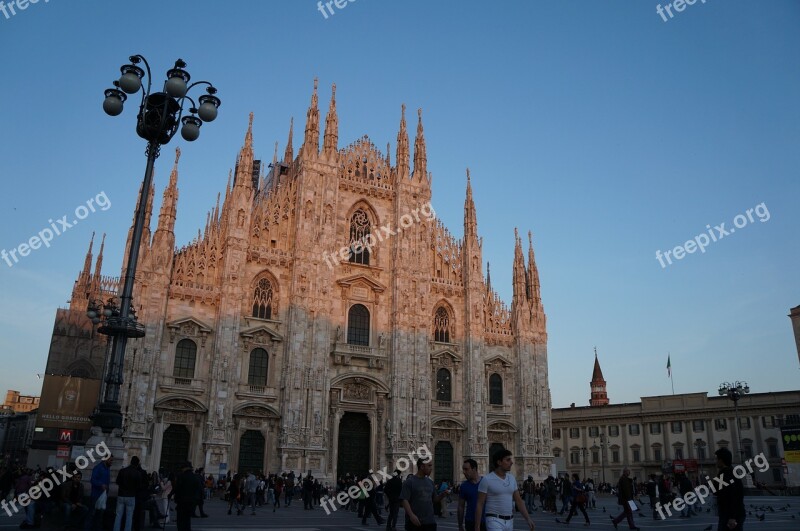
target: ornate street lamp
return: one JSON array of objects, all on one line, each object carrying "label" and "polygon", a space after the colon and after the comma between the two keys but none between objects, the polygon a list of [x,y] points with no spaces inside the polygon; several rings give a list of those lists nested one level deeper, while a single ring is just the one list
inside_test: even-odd
[{"label": "ornate street lamp", "polygon": [[720,396],[726,397],[734,402],[735,410],[737,439],[740,456],[740,462],[743,458],[743,450],[741,440],[741,431],[738,410],[738,402],[741,397],[750,393],[750,388],[746,382],[737,381],[733,383],[724,382],[720,384],[718,391]]},{"label": "ornate street lamp", "polygon": [[583,463],[584,474],[583,475],[583,481],[585,481],[587,476],[586,475],[586,462],[588,454],[588,449],[584,446],[585,447],[581,447],[581,452]]},{"label": "ornate street lamp", "polygon": [[[105,389],[103,399],[94,416],[94,425],[99,426],[106,432],[122,427],[122,415],[118,400],[122,380],[124,353],[128,338],[139,338],[145,335],[145,327],[136,321],[136,317],[132,310],[132,294],[144,222],[147,199],[151,185],[154,163],[160,152],[160,147],[169,143],[182,122],[181,136],[187,141],[195,141],[199,136],[200,128],[204,122],[211,122],[216,118],[221,101],[216,95],[217,91],[207,80],[188,84],[192,76],[185,70],[186,63],[179,58],[168,72],[161,92],[151,92],[152,75],[149,64],[142,55],[134,55],[129,58],[130,63],[121,67],[121,77],[113,82],[114,88],[106,89],[103,109],[109,116],[117,116],[122,112],[127,96],[142,91],[142,97],[137,118],[136,133],[147,142],[147,163],[136,214],[133,233],[127,261],[122,292],[117,306],[114,301],[103,306],[93,305],[87,313],[92,320],[99,319],[104,323],[97,331],[112,338],[111,354],[105,377]],[[205,94],[198,98],[199,106],[187,93],[197,85],[207,85]],[[191,103],[188,116],[183,116],[184,105],[187,100]],[[142,80],[147,76],[147,88],[143,88]],[[97,310],[102,312],[103,320]]]}]

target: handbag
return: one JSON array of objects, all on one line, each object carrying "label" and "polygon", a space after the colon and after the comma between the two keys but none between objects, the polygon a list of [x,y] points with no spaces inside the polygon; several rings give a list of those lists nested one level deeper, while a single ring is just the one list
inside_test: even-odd
[{"label": "handbag", "polygon": [[101,493],[101,494],[98,498],[95,503],[95,509],[98,510],[102,511],[106,510],[107,498],[107,492],[105,491]]},{"label": "handbag", "polygon": [[587,501],[587,497],[585,493],[580,493],[576,496],[575,500],[577,504],[582,505],[586,503]]}]

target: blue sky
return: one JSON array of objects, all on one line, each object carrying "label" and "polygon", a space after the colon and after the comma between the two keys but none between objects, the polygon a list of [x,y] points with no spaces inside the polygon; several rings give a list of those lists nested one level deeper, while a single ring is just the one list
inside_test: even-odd
[{"label": "blue sky", "polygon": [[[130,54],[145,54],[159,79],[178,56],[184,59],[193,78],[213,81],[223,101],[218,121],[203,126],[199,141],[188,145],[179,137],[164,148],[156,166],[156,210],[172,163],[174,146],[182,147],[176,239],[181,246],[193,238],[226,181],[253,110],[256,156],[269,161],[276,140],[282,154],[291,115],[301,136],[314,76],[320,78],[320,106],[326,110],[332,82],[337,84],[341,147],[366,134],[382,149],[391,141],[393,158],[401,103],[423,109],[436,212],[458,237],[462,234],[465,167],[471,169],[485,260],[491,261],[492,283],[510,303],[514,227],[533,231],[549,334],[550,381],[554,407],[588,403],[594,345],[598,350],[613,404],[671,392],[665,366],[670,352],[677,392],[714,392],[722,380],[746,379],[754,392],[796,389],[799,365],[787,311],[798,304],[800,161],[800,3],[790,0],[697,2],[665,23],[656,13],[656,1],[473,1],[357,0],[325,19],[312,0],[117,2],[51,0],[0,19],[3,109],[0,124],[0,247],[9,250],[103,191],[112,207],[95,213],[11,267],[0,261],[0,350],[3,360],[0,388],[39,393],[56,308],[66,304],[93,231],[108,233],[104,273],[117,276],[144,166],[144,142],[135,135],[133,99],[120,117],[110,118],[100,110],[104,92]],[[763,202],[770,215],[662,269],[655,255],[697,236]]]}]

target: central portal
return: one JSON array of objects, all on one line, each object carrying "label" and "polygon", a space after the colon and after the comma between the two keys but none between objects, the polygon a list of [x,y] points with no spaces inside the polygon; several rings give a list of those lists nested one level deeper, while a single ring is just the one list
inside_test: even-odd
[{"label": "central portal", "polygon": [[342,478],[347,474],[357,477],[368,474],[370,467],[371,443],[371,426],[367,414],[348,412],[343,415],[339,425],[338,444],[337,475]]}]

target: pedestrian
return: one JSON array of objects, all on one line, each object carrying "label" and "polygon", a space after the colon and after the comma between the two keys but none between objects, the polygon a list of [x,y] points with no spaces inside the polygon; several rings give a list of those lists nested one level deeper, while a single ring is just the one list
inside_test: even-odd
[{"label": "pedestrian", "polygon": [[[485,513],[487,531],[513,531],[514,527],[513,518],[513,508],[516,504],[517,510],[522,514],[530,530],[534,531],[535,525],[529,514],[519,493],[518,486],[515,478],[510,472],[513,465],[512,452],[506,449],[495,452],[492,456],[491,461],[493,471],[482,478],[478,487],[478,497],[476,515]],[[480,523],[476,520],[474,531],[480,531]]]},{"label": "pedestrian", "polygon": [[[681,497],[685,502],[686,500],[686,494],[693,491],[693,486],[691,481],[685,473],[677,475],[678,486]],[[685,506],[680,517],[687,518],[697,514],[694,510],[694,503],[690,503],[686,502]]]},{"label": "pedestrian", "polygon": [[81,472],[77,471],[72,477],[70,482],[64,484],[63,491],[63,508],[65,529],[70,530],[80,530],[84,528],[85,524],[85,518],[88,513],[88,509],[84,504],[84,489]]},{"label": "pedestrian", "polygon": [[231,515],[232,508],[235,506],[237,511],[237,516],[242,513],[240,501],[240,478],[238,474],[233,476],[228,487],[229,508],[227,514]]},{"label": "pedestrian", "polygon": [[137,496],[143,488],[142,483],[143,480],[138,456],[133,456],[128,466],[121,469],[117,476],[118,493],[116,505],[116,516],[113,531],[121,531],[123,528],[123,518],[125,518],[124,527],[124,531],[132,531],[133,519]]},{"label": "pedestrian", "polygon": [[390,478],[385,487],[384,492],[388,502],[388,506],[387,531],[394,531],[396,528],[400,504],[400,496],[403,484],[401,478],[401,474],[399,470],[395,470],[392,478]]},{"label": "pedestrian", "polygon": [[280,507],[280,497],[284,485],[283,478],[276,476],[275,480],[274,491],[274,496],[273,513]]},{"label": "pedestrian", "polygon": [[660,499],[659,485],[655,474],[651,474],[648,481],[646,485],[646,493],[649,498],[652,511],[653,519],[655,520],[658,518],[656,506]]},{"label": "pedestrian", "polygon": [[729,449],[722,447],[715,452],[719,473],[718,477],[722,480],[721,486],[715,493],[718,510],[718,531],[742,531],[746,514],[744,502],[744,489],[741,480],[734,475],[732,465],[732,454]]},{"label": "pedestrian", "polygon": [[437,526],[434,514],[434,504],[439,503],[450,491],[445,491],[438,495],[435,492],[435,487],[433,482],[429,477],[433,467],[431,457],[424,458],[420,457],[417,461],[417,474],[409,475],[403,484],[401,491],[400,498],[405,514],[405,531],[436,531]]},{"label": "pedestrian", "polygon": [[200,468],[194,472],[197,476],[197,477],[203,491],[203,494],[197,504],[200,514],[198,515],[193,512],[192,517],[199,518],[207,518],[208,516],[204,511],[205,485],[204,468]]},{"label": "pedestrian", "polygon": [[365,496],[364,501],[362,520],[362,525],[367,525],[367,520],[370,514],[374,517],[378,525],[382,525],[384,522],[378,513],[376,505],[376,492],[375,485],[372,484],[371,488],[367,489],[363,486],[366,481],[373,481],[368,478],[367,474],[363,475],[359,484],[361,491]]},{"label": "pedestrian", "polygon": [[193,471],[191,463],[187,461],[183,464],[181,473],[177,476],[173,490],[174,496],[177,506],[177,531],[191,531],[191,518],[196,505],[199,504],[203,496],[203,485],[201,480]]},{"label": "pedestrian", "polygon": [[585,484],[588,501],[587,506],[592,509],[596,509],[596,500],[595,489],[593,480],[590,477]]},{"label": "pedestrian", "polygon": [[610,516],[614,528],[617,529],[618,524],[626,517],[630,529],[635,530],[639,529],[635,524],[633,518],[633,509],[631,503],[635,505],[634,498],[634,487],[633,482],[630,477],[630,469],[624,468],[617,486],[618,502],[623,508],[623,512],[615,517]]},{"label": "pedestrian", "polygon": [[247,496],[245,504],[245,509],[247,505],[251,505],[251,516],[256,514],[255,510],[256,496],[258,484],[258,480],[252,471],[248,474],[246,481],[245,487],[245,491]]},{"label": "pedestrian", "polygon": [[170,515],[170,499],[172,498],[175,475],[174,473],[170,473],[168,477],[161,482],[160,503],[160,509],[159,509],[164,520],[164,528],[169,523]]},{"label": "pedestrian", "polygon": [[[462,471],[466,479],[461,484],[459,490],[459,500],[457,512],[458,531],[474,531],[475,527],[478,492],[478,486],[482,478],[478,473],[477,462],[473,459],[467,459],[463,462]],[[480,517],[480,531],[486,531],[486,527],[485,510]]]},{"label": "pedestrian", "polygon": [[523,482],[523,490],[526,507],[529,513],[536,511],[535,499],[536,491],[536,485],[531,475],[529,475],[527,479]]},{"label": "pedestrian", "polygon": [[86,531],[94,531],[102,527],[103,515],[106,508],[108,490],[110,483],[110,469],[113,463],[113,455],[109,456],[93,467],[90,481],[91,489],[89,511],[86,521]]},{"label": "pedestrian", "polygon": [[[573,473],[572,478],[573,479],[572,486],[571,506],[570,511],[565,521],[566,524],[569,524],[571,517],[577,514],[577,509],[579,509],[585,518],[585,525],[590,526],[590,520],[586,512],[586,507],[587,499],[584,486],[580,481],[578,473]],[[557,523],[561,522],[556,518]]]}]

